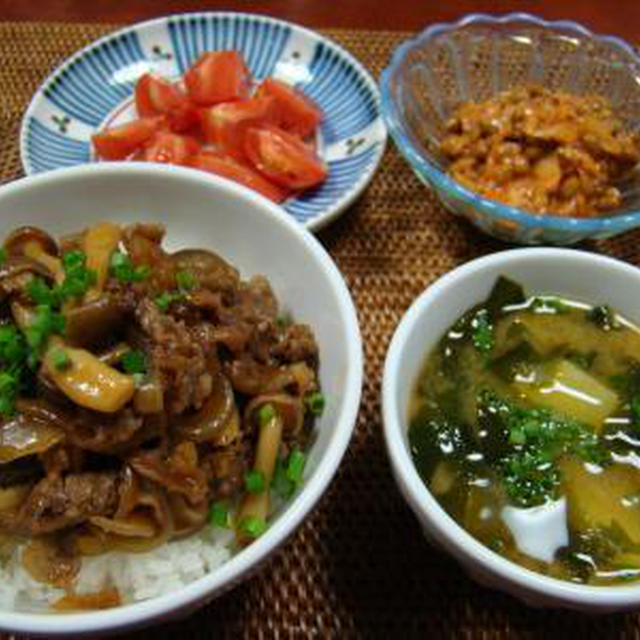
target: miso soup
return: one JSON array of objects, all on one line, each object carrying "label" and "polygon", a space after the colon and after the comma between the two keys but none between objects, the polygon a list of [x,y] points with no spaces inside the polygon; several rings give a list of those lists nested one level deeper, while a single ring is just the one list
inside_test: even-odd
[{"label": "miso soup", "polygon": [[519,285],[501,276],[486,301],[472,308],[454,323],[427,358],[411,397],[409,438],[413,460],[426,485],[445,510],[474,537],[504,557],[540,573],[579,583],[611,584],[640,578],[640,330],[607,306],[592,306],[579,301],[546,296],[527,296]]}]

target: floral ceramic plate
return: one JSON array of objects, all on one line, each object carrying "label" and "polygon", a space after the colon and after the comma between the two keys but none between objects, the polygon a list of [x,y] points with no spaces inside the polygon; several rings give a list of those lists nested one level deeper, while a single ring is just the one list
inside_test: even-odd
[{"label": "floral ceramic plate", "polygon": [[133,91],[137,79],[150,70],[168,78],[179,78],[202,52],[234,48],[242,53],[254,77],[258,79],[273,76],[300,88],[323,108],[324,116],[318,138],[318,151],[330,167],[328,179],[318,188],[288,200],[282,206],[309,229],[318,229],[344,211],[366,187],[380,161],[386,140],[386,130],[380,114],[380,99],[376,84],[361,64],[342,48],[319,34],[287,22],[250,14],[216,13],[181,14],[153,20],[126,28],[102,38],[75,54],[52,73],[35,94],[24,116],[21,131],[21,159],[26,174],[33,174],[94,161],[90,140],[92,133],[106,126],[121,123],[133,117]]}]

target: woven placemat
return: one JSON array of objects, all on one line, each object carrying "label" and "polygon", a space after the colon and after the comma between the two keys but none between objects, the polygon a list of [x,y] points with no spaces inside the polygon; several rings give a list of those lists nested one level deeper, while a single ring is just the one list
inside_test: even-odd
[{"label": "woven placemat", "polygon": [[[366,367],[363,399],[355,435],[335,481],[310,518],[257,576],[186,619],[129,635],[138,638],[232,638],[439,637],[526,638],[544,635],[587,638],[639,637],[640,619],[637,615],[590,617],[571,613],[534,610],[507,596],[477,586],[451,559],[428,545],[392,481],[382,439],[379,396],[382,362],[394,328],[411,301],[429,284],[455,266],[484,253],[502,249],[506,246],[483,236],[466,223],[449,215],[419,182],[390,143],[380,169],[366,193],[350,211],[319,236],[344,274],[357,304],[365,345]],[[19,178],[18,139],[19,121],[29,99],[42,79],[68,55],[113,28],[109,25],[23,24],[0,24],[0,181]],[[407,33],[326,31],[362,61],[377,79],[392,50]],[[604,252],[636,263],[640,255],[638,232],[611,241],[587,245],[589,249]]]}]

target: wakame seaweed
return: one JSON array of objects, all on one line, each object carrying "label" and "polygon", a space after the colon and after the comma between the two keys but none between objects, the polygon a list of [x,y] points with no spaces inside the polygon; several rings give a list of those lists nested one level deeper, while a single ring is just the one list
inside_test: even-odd
[{"label": "wakame seaweed", "polygon": [[[486,300],[468,309],[447,331],[425,363],[413,397],[408,441],[416,468],[443,508],[475,537],[502,555],[535,570],[572,581],[605,584],[640,578],[640,467],[633,466],[640,457],[640,330],[617,318],[615,311],[606,305],[585,309],[584,303],[550,296],[527,296],[520,285],[506,277],[499,277]],[[569,543],[553,549],[551,562],[532,555],[518,543],[516,519],[523,528],[538,513],[547,513],[546,506],[564,520]],[[538,535],[546,537],[545,527],[557,527],[559,520],[545,522]],[[508,522],[507,513],[528,513]]]}]

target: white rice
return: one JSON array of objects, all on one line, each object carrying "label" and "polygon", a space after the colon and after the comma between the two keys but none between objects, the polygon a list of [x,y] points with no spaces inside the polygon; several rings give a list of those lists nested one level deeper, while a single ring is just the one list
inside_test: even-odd
[{"label": "white rice", "polygon": [[[144,553],[111,552],[98,556],[83,558],[80,571],[73,585],[75,592],[81,594],[97,592],[105,588],[117,588],[124,603],[147,599],[174,591],[214,570],[229,559],[233,552],[234,539],[233,531],[207,526],[199,533],[185,539],[168,543]],[[59,598],[65,595],[64,590],[39,583],[32,578],[22,566],[21,558],[23,546],[15,548],[11,555],[0,567],[0,609],[11,610],[46,610]]]}]

